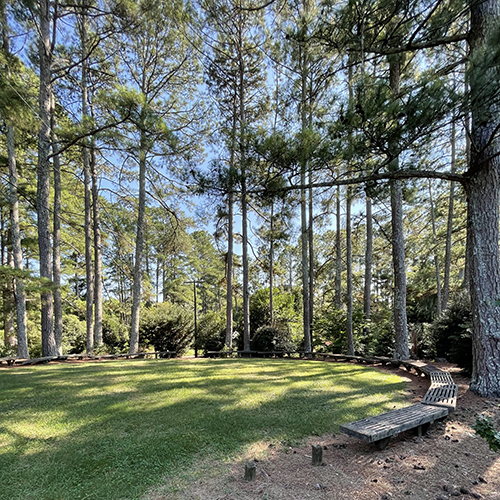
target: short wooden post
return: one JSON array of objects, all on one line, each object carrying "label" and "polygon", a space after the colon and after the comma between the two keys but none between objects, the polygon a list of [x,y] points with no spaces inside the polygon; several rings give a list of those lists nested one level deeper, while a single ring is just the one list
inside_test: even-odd
[{"label": "short wooden post", "polygon": [[251,482],[255,480],[256,476],[256,466],[254,462],[249,462],[245,464],[245,473],[244,477],[245,481]]},{"label": "short wooden post", "polygon": [[323,461],[323,449],[321,445],[312,445],[312,465],[317,466],[318,466],[322,465]]}]

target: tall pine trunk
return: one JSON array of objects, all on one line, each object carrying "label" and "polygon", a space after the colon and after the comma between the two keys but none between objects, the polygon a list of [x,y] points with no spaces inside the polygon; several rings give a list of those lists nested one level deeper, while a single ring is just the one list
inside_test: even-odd
[{"label": "tall pine trunk", "polygon": [[[394,277],[394,291],[393,308],[395,331],[395,351],[394,355],[396,359],[409,359],[409,354],[406,307],[406,275],[403,222],[403,199],[402,184],[400,180],[394,179],[390,181],[392,241],[392,254]],[[390,86],[394,99],[398,99],[400,84],[400,63],[399,56],[389,56],[390,74]],[[399,169],[399,156],[396,152],[399,146],[393,142],[389,146],[390,154],[393,156],[390,165],[390,170],[395,171]]]},{"label": "tall pine trunk", "polygon": [[[139,189],[138,210],[135,249],[135,255],[132,290],[132,302],[131,325],[129,347],[129,352],[134,353],[138,352],[139,344],[139,328],[140,306],[142,282],[142,268],[144,237],[145,209],[146,205],[146,167],[147,163],[146,152],[146,132],[141,128],[140,132],[139,159]],[[145,123],[143,118],[140,123]]]},{"label": "tall pine trunk", "polygon": [[54,336],[57,354],[62,356],[62,339],[63,331],[62,308],[61,283],[61,188],[61,171],[59,150],[56,133],[55,97],[52,92],[51,99],[51,135],[52,141],[53,163],[54,194],[53,207],[53,261],[52,265],[53,273],[54,290],[53,294],[54,298]]},{"label": "tall pine trunk", "polygon": [[228,222],[228,242],[226,272],[226,328],[225,345],[228,349],[232,349],[233,331],[233,272],[234,250],[234,184],[235,162],[237,126],[236,105],[236,92],[233,104],[234,111],[232,119],[231,142],[230,161],[228,177],[228,192],[227,196]]},{"label": "tall pine trunk", "polygon": [[428,182],[429,196],[430,208],[431,222],[433,242],[433,248],[435,269],[436,281],[437,298],[436,303],[436,311],[437,317],[441,317],[442,307],[441,278],[440,273],[440,266],[438,252],[438,246],[436,226],[435,208],[434,204],[431,181],[429,178]]},{"label": "tall pine trunk", "polygon": [[[85,258],[86,280],[86,348],[87,354],[91,354],[94,349],[94,277],[92,256],[93,252],[92,245],[92,193],[90,159],[90,154],[88,146],[88,141],[86,138],[82,152],[84,180],[84,212]],[[84,7],[80,17],[80,38],[82,54],[81,84],[82,100],[82,121],[85,122],[90,115],[89,112],[87,78],[88,74],[87,47],[87,14]]]},{"label": "tall pine trunk", "polygon": [[[5,280],[2,287],[3,297],[3,318],[4,340],[5,345],[14,347],[16,343],[14,313],[14,280],[12,277]],[[14,268],[12,253],[8,247],[7,250],[7,266]]]},{"label": "tall pine trunk", "polygon": [[347,347],[349,355],[354,355],[354,345],[353,322],[353,291],[352,268],[352,233],[351,206],[352,202],[351,197],[351,189],[348,188],[346,199],[346,267],[347,305],[346,332],[347,330]]},{"label": "tall pine trunk", "polygon": [[[19,215],[18,182],[18,174],[16,158],[15,137],[14,127],[5,119],[7,155],[9,182],[8,192],[10,207],[10,236],[12,252],[13,266],[16,270],[23,271],[23,261]],[[23,278],[19,276],[14,281],[14,289],[16,308],[17,338],[17,356],[20,358],[29,358],[27,338],[26,319],[26,303],[25,284]],[[4,1],[1,6],[0,17],[0,24],[2,27],[2,43],[5,54],[10,55],[10,47],[7,29],[7,18],[5,10],[6,5]],[[5,70],[7,77],[11,76],[10,69],[7,64]]]},{"label": "tall pine trunk", "polygon": [[471,6],[471,21],[469,38],[471,59],[471,73],[474,77],[471,82],[471,101],[477,105],[472,110],[472,120],[471,137],[472,143],[469,170],[469,181],[466,186],[468,212],[467,227],[470,246],[469,258],[471,302],[472,310],[473,371],[470,389],[483,397],[500,397],[500,271],[499,238],[500,150],[499,139],[493,137],[497,132],[500,125],[500,112],[499,105],[485,96],[483,85],[488,79],[489,68],[484,67],[482,54],[488,51],[487,43],[497,28],[500,16],[498,0],[485,0],[481,2],[473,2]]},{"label": "tall pine trunk", "polygon": [[270,230],[271,237],[269,252],[269,302],[270,322],[270,326],[274,328],[274,202],[271,203]]},{"label": "tall pine trunk", "polygon": [[[18,177],[15,150],[15,141],[14,130],[12,126],[7,124],[7,146],[9,173],[10,215],[10,231],[12,250],[13,265],[16,270],[23,271],[23,261],[19,215],[18,186]],[[29,358],[26,322],[26,303],[25,284],[22,277],[17,277],[14,282],[15,292],[16,313],[17,327],[17,356],[20,358]]]},{"label": "tall pine trunk", "polygon": [[[452,235],[453,231],[454,209],[455,187],[455,182],[451,181],[450,186],[448,207],[447,228],[445,246],[444,278],[443,282],[442,305],[441,307],[442,311],[446,310],[448,306],[450,286],[451,262]],[[456,169],[456,129],[455,120],[452,121],[451,138],[451,173],[455,173]]]},{"label": "tall pine trunk", "polygon": [[241,220],[242,228],[242,269],[243,275],[242,279],[243,307],[243,328],[244,350],[249,352],[250,348],[250,318],[249,295],[249,267],[248,244],[248,212],[246,158],[247,151],[246,144],[246,118],[245,95],[245,71],[243,36],[243,16],[242,11],[239,11],[238,40],[238,64],[239,68],[238,93],[239,119],[239,141],[240,163],[241,185],[241,204],[242,216]]},{"label": "tall pine trunk", "polygon": [[[364,293],[363,306],[365,319],[369,320],[371,316],[371,297],[372,275],[373,253],[373,229],[372,206],[372,199],[367,195],[366,198],[366,237],[365,260],[364,283]],[[365,327],[365,333],[369,328]]]},{"label": "tall pine trunk", "polygon": [[[308,250],[309,240],[309,228],[307,222],[307,211],[308,211],[306,186],[307,160],[304,149],[300,162],[300,177],[301,181],[300,202],[301,224],[301,258],[302,280],[303,316],[304,348],[306,353],[310,353],[312,349],[311,344],[310,327],[311,321],[310,313],[309,280],[309,254]],[[301,130],[304,137],[308,129],[307,96],[308,87],[307,83],[308,73],[308,67],[306,49],[306,45],[303,41],[300,46],[301,97],[300,107],[301,119]],[[304,10],[307,10],[307,1],[304,4]]]},{"label": "tall pine trunk", "polygon": [[53,327],[53,295],[50,286],[52,279],[51,255],[50,214],[50,183],[51,165],[50,161],[51,137],[50,117],[51,113],[51,76],[52,50],[50,37],[51,19],[51,2],[47,0],[40,0],[39,5],[39,34],[38,38],[39,54],[39,113],[40,125],[38,137],[37,190],[36,198],[39,259],[39,269],[40,277],[46,281],[42,284],[41,301],[41,322],[42,356],[53,356],[57,353]]},{"label": "tall pine trunk", "polygon": [[97,168],[95,149],[95,142],[92,138],[90,154],[90,166],[92,182],[93,231],[94,239],[94,317],[95,319],[94,332],[95,345],[100,348],[103,344],[103,298],[102,294],[103,290],[102,265],[102,243],[100,213],[100,209]]},{"label": "tall pine trunk", "polygon": [[340,186],[337,186],[336,201],[336,246],[335,273],[335,302],[336,308],[340,310],[342,307],[341,284],[342,262],[341,234],[341,205]]}]

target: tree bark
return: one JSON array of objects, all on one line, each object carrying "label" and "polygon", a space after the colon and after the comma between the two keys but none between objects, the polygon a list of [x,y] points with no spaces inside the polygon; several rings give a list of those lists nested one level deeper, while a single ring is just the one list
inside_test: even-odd
[{"label": "tree bark", "polygon": [[37,204],[37,220],[39,255],[39,276],[45,280],[42,286],[41,299],[41,322],[42,356],[54,356],[57,352],[53,328],[53,294],[49,286],[52,280],[50,222],[50,182],[51,166],[50,162],[51,138],[50,116],[51,112],[51,72],[52,56],[50,34],[51,14],[49,0],[41,0],[39,4],[39,34],[38,41],[40,70],[39,75],[39,109],[40,125],[38,137],[37,190],[36,200]]},{"label": "tree bark", "polygon": [[[372,206],[372,199],[367,195],[366,198],[366,238],[365,261],[364,284],[364,300],[363,302],[365,319],[369,320],[371,316],[371,295],[372,275],[373,253],[373,229]],[[366,326],[365,331],[368,330]]]},{"label": "tree bark", "polygon": [[[314,226],[313,193],[312,184],[313,182],[311,166],[309,164],[309,178],[308,201],[308,238],[309,280],[309,333],[312,350],[313,339],[312,341],[314,313]],[[311,125],[311,117],[309,117],[309,125]]]},{"label": "tree bark", "polygon": [[95,151],[95,141],[92,140],[90,155],[90,165],[92,181],[92,195],[93,217],[94,253],[94,310],[95,322],[94,331],[95,345],[100,348],[103,344],[103,288],[102,265],[102,240],[101,231],[100,208],[97,167]]},{"label": "tree bark", "polygon": [[[442,311],[446,310],[448,306],[450,286],[451,262],[452,235],[453,231],[454,208],[455,188],[455,182],[451,181],[450,185],[447,222],[447,228],[445,246],[445,253],[444,274],[442,300]],[[451,172],[454,173],[456,169],[456,130],[454,119],[452,123],[451,136]]]},{"label": "tree bark", "polygon": [[61,285],[61,172],[59,151],[56,133],[55,98],[53,94],[51,96],[51,132],[53,159],[54,194],[53,207],[53,261],[52,265],[53,273],[54,290],[53,294],[54,298],[54,336],[57,354],[62,356],[62,341],[63,329],[62,308]]},{"label": "tree bark", "polygon": [[238,62],[239,68],[238,95],[239,117],[239,139],[240,161],[241,185],[242,232],[242,271],[243,275],[242,279],[243,307],[243,325],[244,351],[250,351],[250,328],[249,295],[249,273],[248,240],[248,213],[246,160],[246,119],[245,96],[245,71],[243,36],[243,26],[242,11],[240,10],[238,16],[239,16],[238,27]]},{"label": "tree bark", "polygon": [[[14,278],[9,278],[4,282],[2,287],[3,297],[3,316],[4,342],[6,346],[14,347],[16,343],[14,312]],[[7,251],[7,266],[14,268],[12,253],[9,248]]]},{"label": "tree bark", "polygon": [[270,326],[274,328],[274,201],[271,204],[270,228],[271,240],[270,238],[269,261],[269,302],[270,322]]},{"label": "tree bark", "polygon": [[[84,210],[85,258],[86,280],[86,348],[87,354],[93,353],[94,347],[94,273],[92,257],[93,252],[92,245],[92,191],[90,161],[90,154],[88,146],[88,141],[86,138],[82,151],[83,168],[84,178]],[[87,21],[85,8],[82,8],[82,12],[80,16],[80,38],[82,54],[81,82],[82,102],[82,121],[85,122],[89,116],[87,77],[88,73],[87,50]]]},{"label": "tree bark", "polygon": [[346,198],[346,268],[347,274],[346,278],[347,292],[347,312],[346,325],[347,341],[348,355],[354,355],[353,315],[352,267],[352,260],[351,215],[351,194],[349,188]]},{"label": "tree bark", "polygon": [[[23,261],[19,215],[18,186],[18,177],[15,150],[15,141],[14,130],[12,126],[7,124],[7,147],[9,170],[10,203],[11,207],[10,214],[11,223],[10,227],[12,250],[13,264],[15,269],[19,271],[23,271]],[[26,319],[26,303],[25,284],[23,278],[17,277],[14,282],[15,292],[16,313],[17,327],[17,356],[20,358],[29,358]]]},{"label": "tree bark", "polygon": [[438,244],[437,240],[437,236],[435,214],[435,209],[433,197],[432,190],[431,180],[429,178],[428,182],[429,196],[430,208],[431,222],[433,241],[433,248],[435,269],[436,281],[437,298],[436,303],[436,311],[437,317],[440,317],[442,312],[442,302],[441,285],[440,268],[438,252],[437,246]]},{"label": "tree bark", "polygon": [[471,72],[476,77],[475,84],[471,84],[471,97],[476,106],[472,108],[471,147],[471,155],[469,169],[470,180],[466,187],[467,192],[468,214],[467,227],[470,240],[470,283],[472,314],[473,370],[470,388],[474,392],[484,397],[500,397],[500,277],[499,236],[500,152],[499,138],[494,136],[500,125],[500,111],[499,104],[484,97],[484,89],[475,86],[481,87],[491,70],[484,67],[482,54],[488,51],[488,39],[496,29],[499,19],[499,4],[497,0],[485,0],[481,2],[472,2],[469,40],[472,67]]},{"label": "tree bark", "polygon": [[[19,215],[18,182],[18,176],[15,145],[15,134],[13,126],[6,119],[6,139],[9,183],[10,223],[10,235],[12,251],[13,267],[19,271],[23,271],[23,261]],[[16,308],[17,332],[17,356],[20,358],[29,358],[26,323],[26,305],[25,286],[23,278],[19,276],[14,281],[14,289]],[[10,54],[10,47],[7,29],[7,19],[4,1],[0,14],[1,18],[0,23],[2,26],[2,40],[3,48],[6,54]],[[5,69],[8,76],[11,75],[8,65]]]},{"label": "tree bark", "polygon": [[131,325],[129,347],[129,352],[134,353],[138,351],[139,345],[139,324],[142,276],[142,266],[144,238],[145,209],[146,205],[146,166],[147,162],[146,153],[146,132],[141,129],[140,134],[139,165],[139,193],[138,206],[137,229],[135,247],[135,256],[132,291],[132,302]]},{"label": "tree bark", "polygon": [[[403,197],[401,180],[393,178],[390,182],[391,203],[392,251],[394,278],[394,293],[393,308],[395,331],[395,359],[409,359],[409,354],[406,307],[406,276],[403,220]],[[400,80],[400,63],[399,56],[389,56],[390,74],[390,86],[394,99],[398,99]],[[393,142],[389,146],[389,150],[393,158],[390,164],[390,170],[394,171],[399,169],[399,157],[395,152],[399,146]]]},{"label": "tree bark", "polygon": [[[228,246],[227,255],[226,278],[226,331],[225,344],[228,349],[232,349],[233,331],[233,280],[234,240],[234,184],[235,162],[237,124],[236,111],[233,115],[231,137],[230,163],[228,177],[228,192],[227,196],[228,212]],[[233,103],[234,110],[236,108],[236,99]]]},{"label": "tree bark", "polygon": [[[310,316],[309,277],[308,235],[309,233],[307,221],[307,201],[306,180],[307,166],[308,162],[303,151],[300,161],[300,176],[301,182],[300,201],[301,223],[301,258],[302,280],[303,316],[304,346],[305,353],[310,353],[312,349],[310,331],[311,318]],[[299,51],[300,49],[299,59],[301,79],[301,100],[300,104],[301,124],[301,131],[304,137],[308,129],[308,106],[307,108],[308,97],[307,93],[308,87],[307,83],[308,73],[308,64],[306,46],[305,42],[300,42]],[[306,13],[308,7],[307,2],[304,2],[304,13]]]},{"label": "tree bark", "polygon": [[337,309],[341,310],[342,306],[341,285],[342,261],[341,236],[341,209],[340,190],[340,186],[337,186],[336,201],[336,262],[335,285],[335,302]]}]

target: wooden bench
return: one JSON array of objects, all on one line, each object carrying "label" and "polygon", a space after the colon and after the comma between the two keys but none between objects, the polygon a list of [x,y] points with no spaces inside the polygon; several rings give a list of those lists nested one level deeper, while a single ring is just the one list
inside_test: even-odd
[{"label": "wooden bench", "polygon": [[391,360],[391,364],[404,367],[408,370],[414,369],[418,374],[427,376],[430,380],[431,384],[421,403],[397,410],[347,424],[340,427],[341,432],[375,444],[378,449],[382,449],[386,447],[391,437],[404,431],[416,428],[420,436],[433,421],[447,416],[456,409],[458,393],[458,388],[450,374],[441,370],[435,366],[416,361],[406,360]]},{"label": "wooden bench", "polygon": [[8,366],[10,366],[16,363],[20,358],[12,357],[4,357],[0,358],[0,364],[1,364],[5,362]]},{"label": "wooden bench", "polygon": [[339,430],[346,434],[363,440],[369,443],[373,443],[377,449],[382,450],[387,446],[391,437],[405,431],[417,428],[419,436],[426,432],[427,428],[431,423],[448,415],[449,408],[430,405],[420,404],[421,403],[389,412],[342,425]]}]

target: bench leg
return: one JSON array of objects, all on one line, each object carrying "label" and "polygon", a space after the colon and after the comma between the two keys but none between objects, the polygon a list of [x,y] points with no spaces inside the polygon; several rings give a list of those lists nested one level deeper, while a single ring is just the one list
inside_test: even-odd
[{"label": "bench leg", "polygon": [[426,423],[421,425],[416,428],[416,433],[418,437],[420,437],[424,436],[427,432],[430,426],[430,423]]},{"label": "bench leg", "polygon": [[390,437],[389,437],[376,441],[373,443],[376,449],[380,451],[385,449],[388,445],[390,441]]}]

